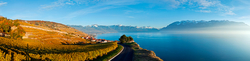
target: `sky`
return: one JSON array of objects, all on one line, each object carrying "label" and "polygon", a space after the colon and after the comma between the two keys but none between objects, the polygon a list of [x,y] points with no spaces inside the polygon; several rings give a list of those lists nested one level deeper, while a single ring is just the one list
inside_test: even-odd
[{"label": "sky", "polygon": [[101,25],[119,25],[117,24],[136,26],[149,26],[159,28],[165,27],[169,24],[176,21],[189,20],[227,20],[231,21],[244,22],[249,25],[250,23],[250,0],[0,0],[0,15],[6,17],[10,19],[35,20],[39,20],[56,22],[68,25],[80,25],[84,26],[96,24]]}]

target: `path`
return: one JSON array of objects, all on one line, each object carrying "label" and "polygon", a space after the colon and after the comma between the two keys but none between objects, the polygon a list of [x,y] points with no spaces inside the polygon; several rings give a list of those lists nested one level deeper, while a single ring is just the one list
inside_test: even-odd
[{"label": "path", "polygon": [[122,45],[124,47],[123,51],[116,57],[112,60],[110,61],[132,61],[133,59],[133,55],[134,51],[133,50],[130,46],[122,44],[119,45]]}]

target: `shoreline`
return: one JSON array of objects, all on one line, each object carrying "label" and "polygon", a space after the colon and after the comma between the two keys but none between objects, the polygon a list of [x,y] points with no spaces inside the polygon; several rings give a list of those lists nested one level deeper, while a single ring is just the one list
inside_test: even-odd
[{"label": "shoreline", "polygon": [[155,55],[154,51],[149,50],[141,48],[136,42],[131,42],[133,43],[124,43],[127,45],[131,46],[131,48],[135,51],[134,54],[133,60],[136,61],[163,61],[160,57],[156,56],[156,53]]}]

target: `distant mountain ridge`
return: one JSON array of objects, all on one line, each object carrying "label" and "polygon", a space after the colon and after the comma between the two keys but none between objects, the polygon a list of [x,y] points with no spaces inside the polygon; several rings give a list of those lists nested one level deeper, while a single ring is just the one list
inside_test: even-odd
[{"label": "distant mountain ridge", "polygon": [[131,26],[117,25],[109,25],[111,26],[99,25],[96,24],[92,25],[85,26],[77,25],[69,25],[67,26],[73,27],[84,32],[91,34],[96,34],[105,33],[109,33],[124,32],[151,32],[160,31],[156,28],[154,28],[149,26],[145,27],[147,26],[141,27],[135,26]]},{"label": "distant mountain ridge", "polygon": [[208,21],[202,20],[198,21],[192,20],[185,20],[181,21],[177,21],[172,23],[167,26],[160,29],[159,29],[152,27],[143,27],[133,26],[115,25],[106,26],[104,25],[97,25],[97,24],[85,26],[77,25],[67,25],[74,28],[80,30],[89,34],[95,34],[108,33],[125,32],[150,32],[167,31],[235,31],[250,30],[250,26],[249,26],[243,22],[237,22],[225,20],[212,20]]},{"label": "distant mountain ridge", "polygon": [[183,21],[177,21],[170,24],[166,27],[164,27],[160,30],[163,31],[181,31],[196,30],[249,30],[250,28],[248,25],[242,22],[237,22],[225,20],[216,20],[206,21],[202,20],[200,21],[190,20],[187,20]]}]

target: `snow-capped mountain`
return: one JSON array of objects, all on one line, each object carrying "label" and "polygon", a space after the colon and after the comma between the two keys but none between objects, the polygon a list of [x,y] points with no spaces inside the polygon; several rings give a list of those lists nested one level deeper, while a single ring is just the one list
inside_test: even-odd
[{"label": "snow-capped mountain", "polygon": [[170,24],[166,27],[161,28],[163,29],[158,29],[153,27],[147,26],[140,27],[136,26],[132,26],[118,25],[112,25],[108,26],[104,25],[97,25],[97,24],[85,26],[77,25],[67,25],[73,27],[86,33],[91,34],[108,33],[125,32],[149,32],[166,31],[197,31],[201,30],[201,31],[205,30],[212,31],[218,31],[237,30],[250,30],[250,27],[246,24],[242,22],[237,22],[225,20],[216,20],[206,21],[202,20],[198,21],[192,20],[186,20],[182,21],[177,21]]},{"label": "snow-capped mountain", "polygon": [[96,24],[92,25],[85,26],[77,25],[67,25],[73,27],[84,32],[91,34],[105,33],[109,33],[124,32],[152,32],[159,31],[157,30],[159,29],[148,26],[139,27],[137,26],[132,26],[118,25],[112,25],[108,26],[104,25],[99,25]]},{"label": "snow-capped mountain", "polygon": [[191,30],[242,30],[249,29],[250,27],[246,24],[242,22],[237,22],[225,20],[216,20],[206,21],[202,20],[200,21],[190,20],[186,20],[184,21],[177,21],[170,24],[166,27],[162,28],[161,30],[165,31],[170,30],[184,30],[182,31]]}]

